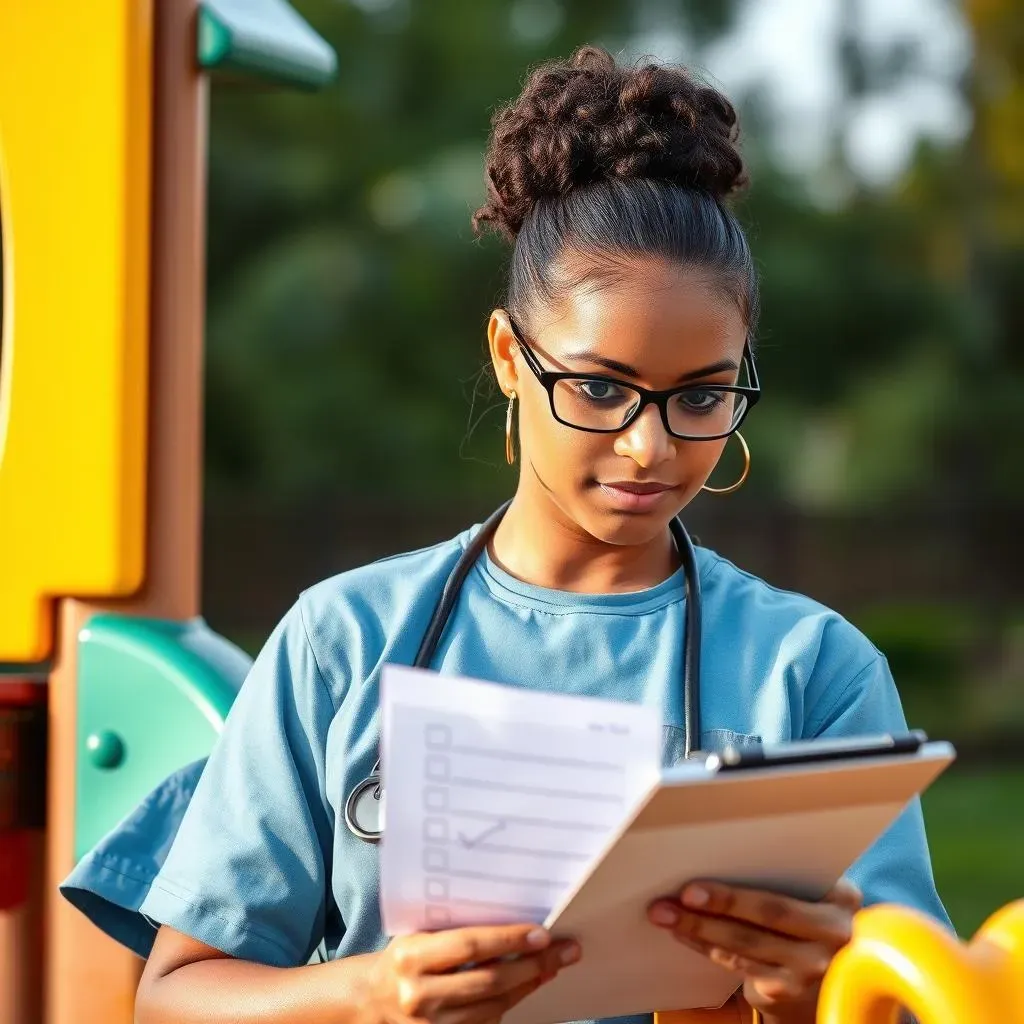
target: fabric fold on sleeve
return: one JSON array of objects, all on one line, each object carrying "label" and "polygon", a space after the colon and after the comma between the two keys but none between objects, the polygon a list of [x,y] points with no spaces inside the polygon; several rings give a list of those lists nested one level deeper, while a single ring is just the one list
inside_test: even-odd
[{"label": "fabric fold on sleeve", "polygon": [[184,813],[169,851],[138,908],[143,915],[235,957],[275,966],[297,966],[308,962],[324,934],[333,827],[325,790],[326,737],[334,714],[334,703],[311,648],[297,603],[274,630],[245,680]]},{"label": "fabric fold on sleeve", "polygon": [[140,910],[154,880],[160,871],[206,763],[205,758],[187,765],[164,780],[121,822],[82,859],[59,887],[59,892],[100,930],[142,958],[149,957],[157,927]]}]

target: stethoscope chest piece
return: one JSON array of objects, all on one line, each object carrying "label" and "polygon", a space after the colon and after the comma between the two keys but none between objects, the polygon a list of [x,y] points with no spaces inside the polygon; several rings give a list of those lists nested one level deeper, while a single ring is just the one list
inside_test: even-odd
[{"label": "stethoscope chest piece", "polygon": [[356,837],[369,842],[379,841],[383,831],[384,808],[383,803],[383,791],[380,775],[375,772],[354,786],[345,803],[345,819],[348,827]]}]

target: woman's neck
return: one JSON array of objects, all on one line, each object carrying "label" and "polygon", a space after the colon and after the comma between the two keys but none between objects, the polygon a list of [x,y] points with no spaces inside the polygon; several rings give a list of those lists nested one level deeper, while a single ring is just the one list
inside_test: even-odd
[{"label": "woman's neck", "polygon": [[545,588],[591,594],[639,591],[659,584],[675,572],[681,562],[668,530],[644,544],[627,546],[607,543],[594,538],[565,516],[548,495],[538,496],[524,494],[520,488],[490,543],[489,552],[493,560],[504,570],[522,581]]}]

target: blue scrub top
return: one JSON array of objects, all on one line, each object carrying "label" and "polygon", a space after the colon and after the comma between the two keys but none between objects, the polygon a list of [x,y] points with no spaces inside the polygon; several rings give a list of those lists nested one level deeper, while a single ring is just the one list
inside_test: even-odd
[{"label": "blue scrub top", "polygon": [[[145,957],[159,922],[237,957],[282,967],[372,951],[385,946],[378,906],[378,849],[351,836],[343,817],[346,794],[373,768],[379,738],[378,685],[384,663],[411,664],[449,573],[479,526],[437,546],[379,561],[326,580],[303,593],[273,632],[251,669],[208,762],[189,766],[170,779],[78,866],[61,890],[106,931]],[[886,660],[864,635],[838,614],[805,597],[773,588],[704,547],[696,549],[703,596],[702,689],[702,750],[813,737],[856,736],[906,730],[906,723]],[[519,686],[644,703],[657,707],[664,719],[663,762],[670,766],[683,756],[682,660],[685,598],[682,570],[650,590],[609,595],[578,594],[541,588],[514,579],[484,555],[469,575],[431,666],[441,671]],[[849,872],[869,902],[909,904],[950,925],[934,886],[919,802],[915,800]]]}]

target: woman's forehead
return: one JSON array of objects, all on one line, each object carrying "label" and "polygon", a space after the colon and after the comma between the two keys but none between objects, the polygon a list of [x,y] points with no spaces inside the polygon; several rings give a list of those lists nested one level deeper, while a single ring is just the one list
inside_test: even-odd
[{"label": "woman's forehead", "polygon": [[739,363],[746,342],[747,326],[737,302],[707,273],[662,267],[647,267],[600,288],[582,286],[566,293],[557,310],[537,319],[544,348],[560,359],[570,358],[576,353],[590,352],[638,368],[645,377],[677,376],[727,358]]}]

